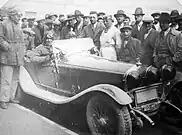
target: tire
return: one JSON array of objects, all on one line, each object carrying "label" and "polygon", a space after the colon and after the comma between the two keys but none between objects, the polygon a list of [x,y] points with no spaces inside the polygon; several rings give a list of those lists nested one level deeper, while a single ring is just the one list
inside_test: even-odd
[{"label": "tire", "polygon": [[130,115],[127,107],[125,106],[120,106],[112,99],[109,96],[105,95],[96,95],[98,96],[93,96],[89,101],[87,105],[86,113],[87,121],[89,128],[92,134],[93,135],[131,135],[132,133],[132,124]]}]

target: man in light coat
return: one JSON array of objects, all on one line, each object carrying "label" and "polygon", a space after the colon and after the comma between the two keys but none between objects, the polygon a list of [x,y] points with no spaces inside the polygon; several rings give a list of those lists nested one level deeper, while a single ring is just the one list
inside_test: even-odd
[{"label": "man in light coat", "polygon": [[121,40],[120,35],[121,34],[118,28],[115,27],[113,23],[114,21],[111,15],[106,15],[104,18],[104,24],[106,28],[105,29],[102,33],[100,37],[100,45],[101,43],[100,52],[101,56],[108,59],[113,60],[117,60],[117,55],[121,44]]},{"label": "man in light coat", "polygon": [[1,86],[0,91],[0,107],[4,109],[8,109],[8,102],[18,103],[14,99],[19,80],[19,75],[20,65],[23,65],[24,61],[24,56],[25,46],[23,36],[23,32],[19,24],[20,19],[21,15],[20,11],[14,8],[11,8],[8,12],[9,19],[0,24],[0,68],[1,72],[0,85]]}]

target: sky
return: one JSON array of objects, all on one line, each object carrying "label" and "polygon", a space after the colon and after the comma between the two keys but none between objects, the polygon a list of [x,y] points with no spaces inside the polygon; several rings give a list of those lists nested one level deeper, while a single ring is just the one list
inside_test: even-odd
[{"label": "sky", "polygon": [[170,12],[171,10],[176,9],[180,11],[178,12],[182,12],[182,0],[0,0],[1,1],[0,3],[2,7],[2,4],[6,3],[5,6],[10,6],[15,5],[25,12],[26,11],[33,11],[37,12],[38,17],[39,15],[52,12],[57,14],[61,13],[65,14],[72,13],[77,9],[81,11],[83,13],[87,15],[89,14],[89,12],[94,10],[99,11],[107,12],[109,14],[114,14],[120,9],[124,10],[131,17],[134,12],[136,7],[142,7],[145,13],[149,15],[153,12],[158,11],[166,11]]}]

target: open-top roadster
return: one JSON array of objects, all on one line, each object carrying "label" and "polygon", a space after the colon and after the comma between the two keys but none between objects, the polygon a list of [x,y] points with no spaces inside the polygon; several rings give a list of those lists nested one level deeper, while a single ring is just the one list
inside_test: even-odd
[{"label": "open-top roadster", "polygon": [[[131,64],[122,62],[105,59],[90,53],[93,52],[93,41],[90,39],[84,38],[86,39],[74,39],[54,41],[53,46],[54,57],[51,61],[42,63],[32,62],[26,63],[24,67],[21,67],[20,74],[20,91],[22,100],[28,96],[35,97],[38,99],[43,100],[56,106],[63,105],[68,105],[67,110],[58,107],[55,109],[59,109],[59,115],[61,115],[63,111],[68,112],[73,111],[74,106],[75,108],[85,110],[84,115],[81,121],[85,121],[90,130],[93,135],[131,135],[133,126],[143,126],[142,118],[146,118],[152,125],[156,124],[148,116],[156,114],[159,110],[161,103],[166,102],[167,93],[169,93],[170,85],[170,81],[174,78],[176,73],[175,69],[170,66],[164,65],[160,70],[152,66],[147,67],[139,63],[135,64]],[[175,108],[177,106],[169,105]],[[73,113],[78,113],[78,111]]]}]

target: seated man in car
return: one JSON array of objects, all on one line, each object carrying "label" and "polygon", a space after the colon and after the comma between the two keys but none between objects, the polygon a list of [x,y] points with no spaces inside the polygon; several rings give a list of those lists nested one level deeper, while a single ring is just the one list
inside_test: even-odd
[{"label": "seated man in car", "polygon": [[38,46],[34,49],[30,51],[30,50],[26,52],[25,56],[25,60],[28,62],[37,62],[41,63],[44,62],[48,62],[50,60],[52,53],[52,46],[53,36],[51,32],[46,32],[44,35],[43,39],[43,43]]},{"label": "seated man in car", "polygon": [[137,61],[138,63],[138,59],[140,59],[142,54],[142,50],[141,43],[138,39],[131,37],[132,29],[133,28],[129,25],[126,25],[124,26],[120,29],[121,33],[121,37],[122,41],[120,49],[118,55],[118,60],[121,61],[127,62],[130,63],[136,64]]}]

